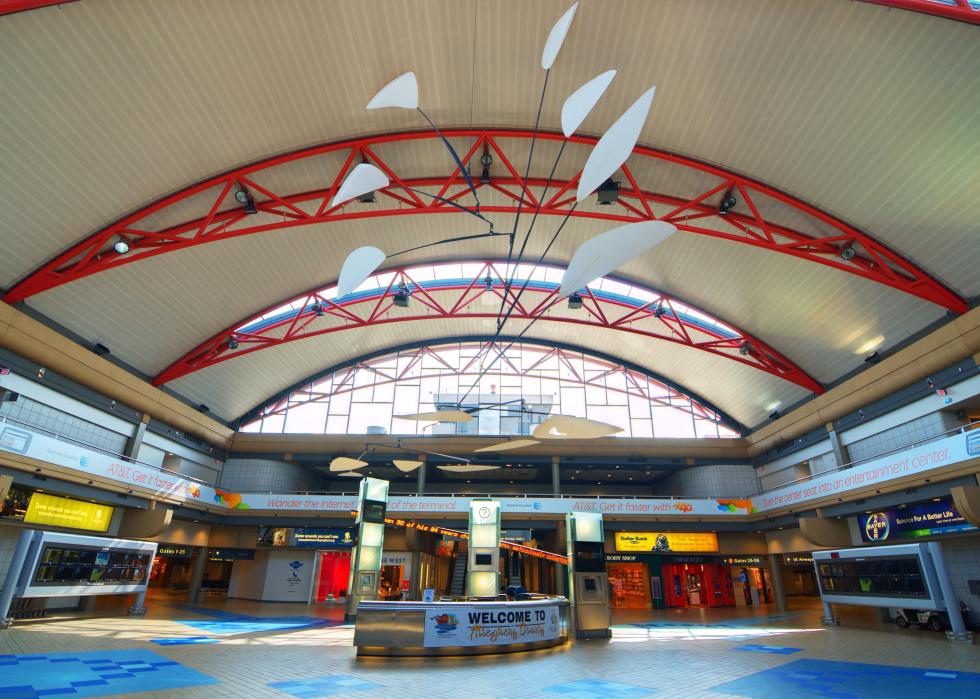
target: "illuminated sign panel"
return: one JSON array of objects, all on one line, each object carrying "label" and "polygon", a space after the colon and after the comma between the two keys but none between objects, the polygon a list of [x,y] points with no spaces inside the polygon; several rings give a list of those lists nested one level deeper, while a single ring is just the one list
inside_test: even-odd
[{"label": "illuminated sign panel", "polygon": [[912,505],[902,509],[880,511],[859,515],[859,527],[863,540],[870,543],[889,541],[897,539],[910,539],[933,536],[948,533],[977,530],[977,528],[966,520],[956,509],[951,500],[943,499],[938,502],[934,502]]},{"label": "illuminated sign panel", "polygon": [[717,552],[719,548],[717,536],[714,532],[615,532],[615,539],[616,551],[637,552]]},{"label": "illuminated sign panel", "polygon": [[112,507],[98,504],[78,501],[42,493],[34,493],[31,497],[24,519],[25,523],[38,524],[103,532],[108,530],[113,511]]}]

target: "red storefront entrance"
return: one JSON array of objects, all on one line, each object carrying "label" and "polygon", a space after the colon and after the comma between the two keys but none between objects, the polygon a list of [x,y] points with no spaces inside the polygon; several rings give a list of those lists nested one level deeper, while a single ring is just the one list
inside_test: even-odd
[{"label": "red storefront entrance", "polygon": [[667,607],[712,607],[735,606],[735,601],[729,566],[713,563],[671,563],[663,562],[662,569],[664,596]]}]

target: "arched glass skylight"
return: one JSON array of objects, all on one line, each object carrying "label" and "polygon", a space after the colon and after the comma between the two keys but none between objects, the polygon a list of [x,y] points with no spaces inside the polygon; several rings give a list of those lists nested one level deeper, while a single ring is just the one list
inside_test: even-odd
[{"label": "arched glass skylight", "polygon": [[[573,351],[531,343],[519,343],[512,346],[457,342],[405,350],[357,363],[311,382],[262,409],[258,417],[241,428],[245,433],[526,435],[550,414],[564,414],[602,421],[622,428],[624,437],[738,437],[715,412],[651,376],[608,360]],[[455,407],[462,398],[462,408],[481,408],[468,423],[423,423],[394,417]],[[479,376],[478,385],[463,398]],[[481,370],[492,364],[491,368],[480,378]]]}]

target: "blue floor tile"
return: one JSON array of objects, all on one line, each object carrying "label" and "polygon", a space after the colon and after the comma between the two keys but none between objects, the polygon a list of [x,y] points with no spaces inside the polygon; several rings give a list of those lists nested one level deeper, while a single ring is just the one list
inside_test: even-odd
[{"label": "blue floor tile", "polygon": [[746,644],[746,645],[735,647],[734,650],[741,651],[763,652],[777,654],[792,654],[803,650],[799,648],[751,644]]},{"label": "blue floor tile", "polygon": [[876,699],[883,696],[892,699],[919,699],[950,692],[959,697],[980,696],[980,674],[961,672],[807,659],[801,659],[712,687],[712,691],[757,699],[781,699],[792,696],[835,697],[842,699]]},{"label": "blue floor tile", "polygon": [[565,683],[544,688],[544,692],[559,695],[567,699],[588,699],[599,698],[620,699],[640,699],[653,695],[657,690],[650,688],[602,680],[592,678]]},{"label": "blue floor tile", "polygon": [[348,675],[330,675],[318,677],[269,683],[268,687],[302,698],[324,697],[352,692],[369,690],[384,687],[379,684]]},{"label": "blue floor tile", "polygon": [[0,674],[0,697],[32,699],[44,696],[97,696],[130,692],[172,689],[217,683],[218,681],[204,674],[186,667],[148,650],[119,651],[52,654],[44,656],[8,656],[4,661],[9,663]]},{"label": "blue floor tile", "polygon": [[214,635],[231,635],[279,630],[291,630],[338,624],[322,618],[302,616],[264,617],[236,616],[231,615],[215,619],[201,619],[177,620],[177,622]]},{"label": "blue floor tile", "polygon": [[221,640],[207,637],[175,637],[169,638],[151,639],[151,642],[160,645],[179,645],[202,644],[209,644],[220,643]]}]

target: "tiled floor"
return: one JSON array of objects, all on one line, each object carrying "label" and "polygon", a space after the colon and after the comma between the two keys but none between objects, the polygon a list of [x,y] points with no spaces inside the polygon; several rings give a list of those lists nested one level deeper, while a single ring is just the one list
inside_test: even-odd
[{"label": "tiled floor", "polygon": [[[613,639],[578,642],[565,647],[522,654],[474,658],[410,659],[357,659],[352,645],[353,628],[341,625],[341,609],[215,600],[203,609],[183,606],[178,599],[149,599],[147,617],[133,619],[103,605],[97,618],[71,617],[19,622],[0,637],[0,698],[51,696],[95,696],[139,690],[125,697],[335,697],[402,699],[531,697],[704,698],[743,697],[957,697],[980,696],[980,647],[948,644],[940,633],[882,625],[870,611],[841,609],[842,627],[828,629],[819,625],[819,611],[812,603],[795,607],[789,615],[738,609],[616,613]],[[211,638],[221,642],[162,645],[158,641]],[[199,622],[221,622],[225,626],[208,629]]]}]

